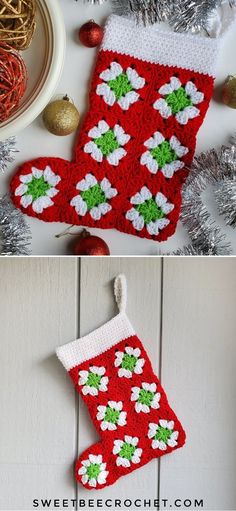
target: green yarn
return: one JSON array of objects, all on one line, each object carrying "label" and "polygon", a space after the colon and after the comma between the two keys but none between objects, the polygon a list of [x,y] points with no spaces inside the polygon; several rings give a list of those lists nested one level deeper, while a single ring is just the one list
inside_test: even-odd
[{"label": "green yarn", "polygon": [[98,375],[91,372],[90,372],[88,376],[88,378],[86,382],[86,386],[87,385],[91,387],[95,387],[93,388],[99,389],[100,384],[101,380],[101,376]]},{"label": "green yarn", "polygon": [[168,430],[170,429],[159,426],[158,430],[157,431],[155,436],[155,440],[162,441],[165,443],[167,443],[171,436],[173,432],[173,430]]},{"label": "green yarn", "polygon": [[131,460],[136,449],[135,447],[125,442],[122,447],[119,454],[120,457],[128,459],[129,461]]},{"label": "green yarn", "polygon": [[90,480],[93,479],[97,479],[101,471],[100,466],[99,464],[91,464],[87,469],[87,474]]},{"label": "green yarn", "polygon": [[44,179],[43,175],[38,179],[33,176],[31,182],[27,184],[28,188],[26,195],[31,195],[34,201],[39,198],[46,195],[46,193],[51,187]]},{"label": "green yarn", "polygon": [[189,106],[192,106],[193,104],[191,100],[182,86],[178,90],[174,91],[168,95],[165,98],[168,105],[171,109],[172,110],[172,114],[176,114],[181,111],[185,108]]},{"label": "green yarn", "polygon": [[108,84],[110,88],[114,93],[117,101],[123,96],[125,96],[128,92],[132,92],[133,88],[126,74],[122,73],[115,79],[109,81]]},{"label": "green yarn", "polygon": [[175,152],[171,147],[169,142],[167,141],[163,141],[159,146],[151,150],[150,152],[153,157],[157,162],[158,163],[158,167],[161,169],[167,164],[171,163],[177,159],[177,156]]},{"label": "green yarn", "polygon": [[149,199],[143,203],[136,206],[137,211],[141,214],[144,220],[145,224],[150,224],[148,223],[154,222],[159,219],[161,219],[166,216],[165,215],[162,211],[160,207],[158,207],[154,199],[153,198]]},{"label": "green yarn", "polygon": [[114,133],[110,128],[107,132],[100,137],[94,140],[96,144],[101,151],[104,156],[108,156],[112,152],[120,147]]},{"label": "green yarn", "polygon": [[137,359],[134,355],[132,355],[124,354],[121,367],[132,372],[134,371],[136,365]]},{"label": "green yarn", "polygon": [[89,210],[90,210],[94,207],[98,206],[98,205],[103,203],[106,202],[106,198],[105,194],[101,188],[99,184],[97,184],[85,191],[82,191],[81,194],[82,199],[86,202],[88,209]]},{"label": "green yarn", "polygon": [[113,424],[117,424],[117,423],[119,419],[120,412],[111,408],[112,407],[107,407],[104,419],[105,421]]},{"label": "green yarn", "polygon": [[154,393],[151,392],[143,389],[141,389],[139,393],[139,395],[138,402],[144,405],[150,406],[154,397]]}]

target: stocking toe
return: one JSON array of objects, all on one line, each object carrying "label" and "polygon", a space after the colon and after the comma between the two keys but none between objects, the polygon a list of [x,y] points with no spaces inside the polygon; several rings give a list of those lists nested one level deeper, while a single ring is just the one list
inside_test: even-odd
[{"label": "stocking toe", "polygon": [[62,215],[65,206],[66,198],[65,192],[68,179],[69,169],[70,163],[64,160],[57,158],[38,158],[38,159],[28,162],[21,166],[17,173],[13,178],[10,187],[13,203],[25,213],[31,216],[37,217],[45,221],[63,221]]}]

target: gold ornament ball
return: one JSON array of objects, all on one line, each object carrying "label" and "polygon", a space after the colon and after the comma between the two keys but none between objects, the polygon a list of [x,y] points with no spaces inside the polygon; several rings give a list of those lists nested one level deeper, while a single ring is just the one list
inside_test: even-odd
[{"label": "gold ornament ball", "polygon": [[69,98],[66,95],[64,98],[53,101],[47,105],[43,113],[43,121],[48,131],[53,134],[59,136],[64,136],[68,135],[72,133],[77,129],[79,122],[80,115],[74,104],[70,102]]},{"label": "gold ornament ball", "polygon": [[236,76],[229,76],[224,86],[223,91],[223,102],[230,107],[236,109]]}]

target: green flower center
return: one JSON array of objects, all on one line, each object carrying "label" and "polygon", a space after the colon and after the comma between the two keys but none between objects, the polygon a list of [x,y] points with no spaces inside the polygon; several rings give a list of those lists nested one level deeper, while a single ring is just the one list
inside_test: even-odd
[{"label": "green flower center", "polygon": [[171,147],[169,142],[167,141],[163,141],[159,146],[151,150],[150,152],[153,157],[157,162],[160,169],[162,168],[167,164],[169,164],[176,160],[177,160],[177,156],[175,152]]},{"label": "green flower center", "polygon": [[98,206],[98,205],[103,203],[106,202],[106,198],[105,194],[101,188],[99,184],[97,184],[85,191],[82,191],[81,194],[82,199],[86,202],[88,209],[89,210],[90,210],[94,207]]},{"label": "green flower center", "polygon": [[155,436],[155,440],[162,441],[165,443],[167,443],[171,436],[173,432],[173,430],[170,430],[166,428],[159,426],[158,430],[157,431]]},{"label": "green flower center", "polygon": [[159,219],[161,219],[165,217],[165,215],[161,209],[156,203],[154,199],[152,198],[137,206],[136,207],[137,211],[141,214],[144,220],[145,224],[150,224],[148,223],[154,222]]},{"label": "green flower center", "polygon": [[91,464],[87,469],[87,474],[90,480],[93,479],[97,479],[101,471],[100,466],[99,464]]},{"label": "green flower center", "polygon": [[132,372],[134,372],[135,367],[137,362],[137,358],[133,355],[124,354],[121,367]]},{"label": "green flower center", "polygon": [[120,147],[114,133],[110,128],[107,132],[100,137],[95,139],[94,141],[99,149],[100,149],[103,155],[106,156],[113,152]]},{"label": "green flower center", "polygon": [[108,84],[110,88],[114,93],[117,101],[123,96],[124,96],[129,92],[133,90],[133,88],[126,74],[122,73],[115,79],[109,81]]},{"label": "green flower center", "polygon": [[91,387],[96,387],[94,388],[99,389],[100,384],[101,380],[101,376],[90,372],[88,376],[88,378],[86,384],[87,385]]},{"label": "green flower center", "polygon": [[41,197],[46,195],[46,193],[51,187],[44,179],[43,175],[38,179],[33,176],[31,182],[27,184],[28,188],[26,195],[31,195],[33,199],[33,201]]},{"label": "green flower center", "polygon": [[135,447],[130,444],[129,444],[125,442],[122,447],[119,454],[120,457],[128,459],[129,461],[131,460],[136,449]]},{"label": "green flower center", "polygon": [[172,110],[172,114],[176,114],[181,111],[185,108],[189,106],[192,106],[193,104],[191,100],[182,86],[178,90],[174,91],[166,96],[166,101],[168,105],[171,109]]},{"label": "green flower center", "polygon": [[139,393],[139,395],[138,402],[144,405],[150,406],[152,402],[154,397],[154,393],[150,392],[152,391],[146,391],[148,390],[141,389]]},{"label": "green flower center", "polygon": [[113,424],[117,424],[117,423],[119,419],[120,412],[111,408],[112,407],[107,407],[104,419],[105,421]]}]

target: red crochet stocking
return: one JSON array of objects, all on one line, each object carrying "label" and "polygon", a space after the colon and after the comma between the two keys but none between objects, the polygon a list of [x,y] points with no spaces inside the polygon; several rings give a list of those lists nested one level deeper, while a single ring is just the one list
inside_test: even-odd
[{"label": "red crochet stocking", "polygon": [[57,221],[102,228],[115,228],[123,232],[160,241],[165,240],[175,232],[181,205],[181,190],[194,154],[197,132],[204,119],[212,95],[217,47],[217,42],[213,39],[164,31],[158,26],[143,28],[131,21],[112,15],[107,22],[104,39],[98,58],[90,93],[90,107],[75,149],[75,159],[73,163],[57,158],[41,158],[24,164],[11,181],[11,190],[14,203],[28,215],[35,216],[45,221]]},{"label": "red crochet stocking", "polygon": [[87,405],[93,422],[102,439],[84,452],[76,463],[75,473],[76,479],[88,489],[100,489],[115,483],[117,479],[144,465],[153,459],[169,453],[183,446],[185,442],[185,433],[177,417],[170,407],[165,393],[158,379],[154,373],[148,356],[141,342],[136,335],[125,313],[126,298],[125,300],[126,283],[123,276],[118,276],[115,282],[115,293],[120,313],[110,321],[85,337],[57,349],[57,355],[69,373],[76,389],[81,395]]}]

